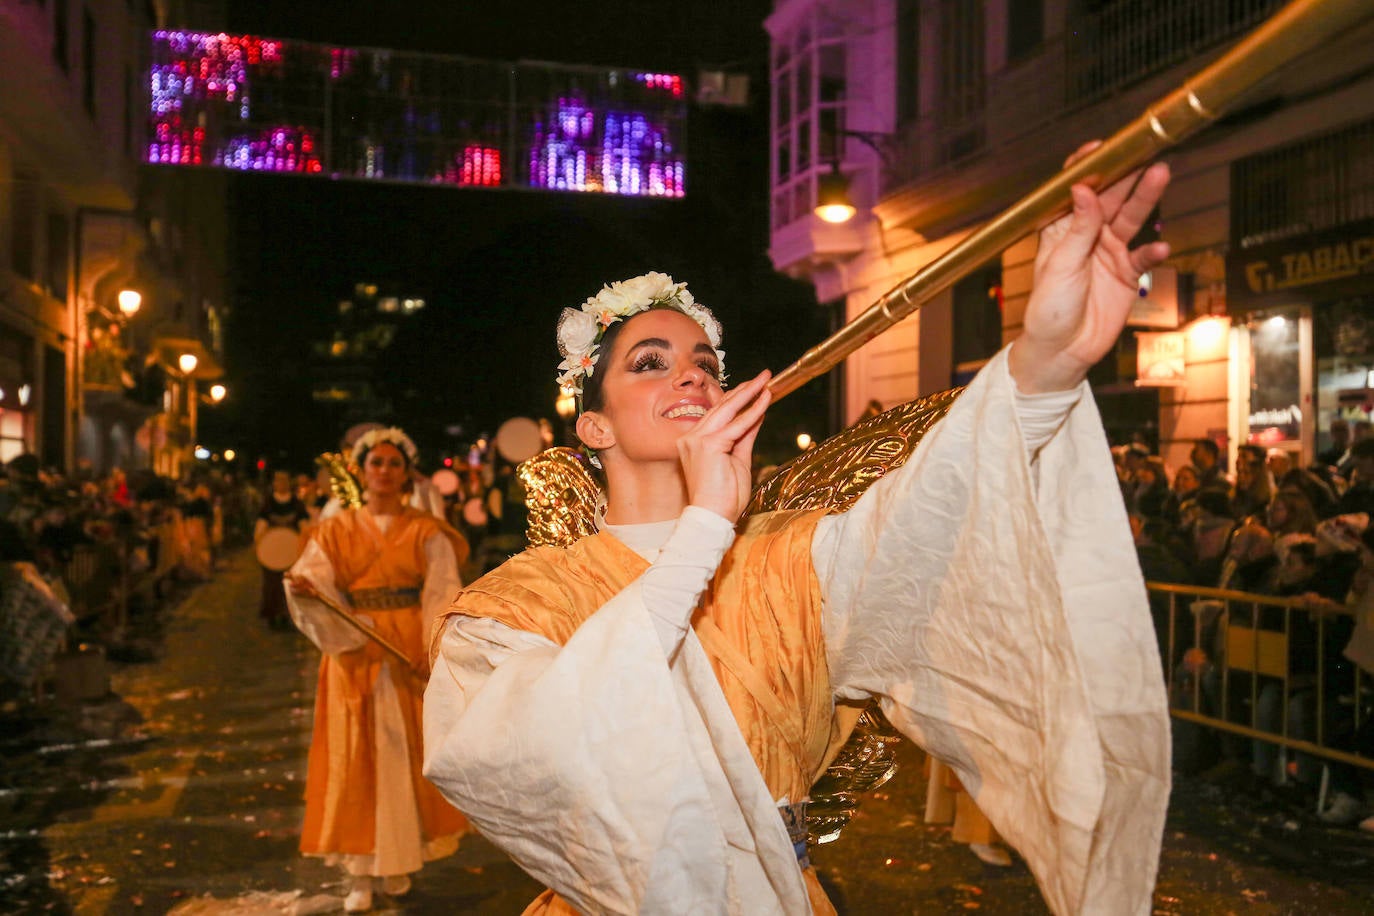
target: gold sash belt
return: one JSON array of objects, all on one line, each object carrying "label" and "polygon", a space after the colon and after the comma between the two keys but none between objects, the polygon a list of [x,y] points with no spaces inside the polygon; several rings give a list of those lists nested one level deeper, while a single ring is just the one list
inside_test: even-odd
[{"label": "gold sash belt", "polygon": [[359,611],[392,610],[413,607],[420,603],[420,588],[390,588],[380,587],[374,588],[351,590],[348,593],[350,601],[354,608]]}]

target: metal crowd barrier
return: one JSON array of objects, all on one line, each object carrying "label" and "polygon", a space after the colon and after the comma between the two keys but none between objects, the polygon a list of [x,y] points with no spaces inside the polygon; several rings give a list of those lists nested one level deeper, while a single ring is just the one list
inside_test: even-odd
[{"label": "metal crowd barrier", "polygon": [[61,566],[60,577],[66,589],[71,609],[78,620],[102,619],[120,630],[127,624],[130,598],[142,591],[159,598],[161,585],[173,575],[180,556],[177,534],[174,523],[163,523],[154,528],[146,547],[147,562],[138,569],[134,569],[135,547],[133,542],[106,542],[77,545],[68,561]]},{"label": "metal crowd barrier", "polygon": [[[1291,751],[1374,770],[1374,758],[1352,751],[1353,738],[1368,721],[1374,701],[1369,677],[1340,655],[1354,616],[1351,607],[1297,598],[1281,598],[1230,590],[1149,582],[1150,601],[1170,693],[1171,713],[1175,719],[1278,745]],[[1311,706],[1310,720],[1298,735],[1290,719],[1295,703]],[[1260,721],[1262,694],[1272,703],[1277,689],[1278,723]]]}]

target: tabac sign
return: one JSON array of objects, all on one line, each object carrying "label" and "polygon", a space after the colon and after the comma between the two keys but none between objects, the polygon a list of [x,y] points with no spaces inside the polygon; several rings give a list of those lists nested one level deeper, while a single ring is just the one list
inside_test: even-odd
[{"label": "tabac sign", "polygon": [[1344,226],[1337,230],[1298,237],[1234,252],[1227,258],[1227,293],[1229,303],[1244,309],[1295,299],[1326,299],[1358,294],[1374,289],[1374,219]]}]

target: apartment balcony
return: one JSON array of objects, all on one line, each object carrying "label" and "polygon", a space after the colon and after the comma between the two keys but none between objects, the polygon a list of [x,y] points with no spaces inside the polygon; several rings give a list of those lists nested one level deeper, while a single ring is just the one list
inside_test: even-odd
[{"label": "apartment balcony", "polygon": [[772,232],[769,254],[775,268],[795,278],[812,277],[816,271],[849,259],[864,250],[863,224],[857,220],[840,224],[829,223],[810,213],[806,213]]},{"label": "apartment balcony", "polygon": [[990,216],[1059,169],[1064,158],[1084,140],[1109,135],[1145,106],[1220,53],[1227,43],[1252,29],[1283,4],[1280,0],[1120,0],[1096,14],[1069,22],[1062,34],[1036,52],[941,104],[935,111],[903,127],[893,141],[875,213],[886,228],[908,227],[932,237]]}]

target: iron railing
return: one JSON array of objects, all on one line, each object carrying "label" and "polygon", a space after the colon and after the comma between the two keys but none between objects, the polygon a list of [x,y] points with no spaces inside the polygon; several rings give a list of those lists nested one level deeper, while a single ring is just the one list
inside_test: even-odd
[{"label": "iron railing", "polygon": [[1353,737],[1366,725],[1374,700],[1369,677],[1340,655],[1354,624],[1354,612],[1350,607],[1310,598],[1279,598],[1238,591],[1150,582],[1148,586],[1174,718],[1325,759],[1374,770],[1374,758],[1356,752]]},{"label": "iron railing", "polygon": [[885,193],[915,182],[931,180],[983,154],[1010,146],[1042,131],[1065,116],[1219,46],[1251,29],[1282,5],[1281,0],[1115,0],[1093,13],[1071,18],[1061,36],[1042,45],[1040,50],[1018,59],[940,107],[900,126],[893,139],[882,185]]},{"label": "iron railing", "polygon": [[1238,239],[1243,248],[1374,218],[1374,121],[1367,121],[1238,160],[1232,165],[1232,239]]}]

